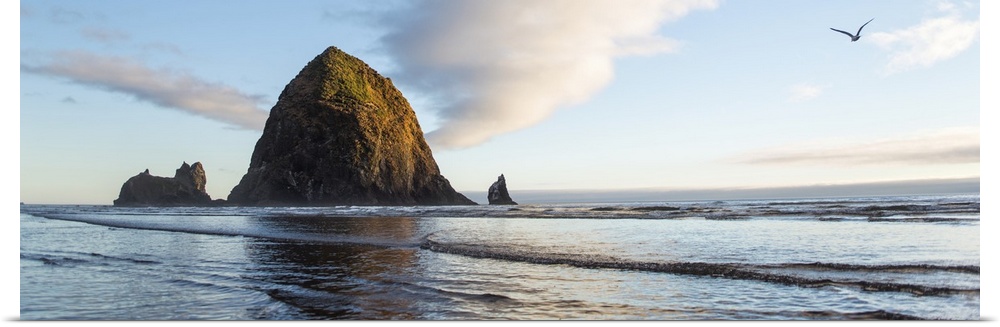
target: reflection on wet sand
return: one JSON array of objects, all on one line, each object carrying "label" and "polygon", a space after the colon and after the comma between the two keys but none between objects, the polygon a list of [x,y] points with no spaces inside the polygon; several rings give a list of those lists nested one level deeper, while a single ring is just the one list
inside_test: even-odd
[{"label": "reflection on wet sand", "polygon": [[[245,277],[264,281],[263,285],[273,285],[273,289],[262,290],[274,299],[297,308],[309,319],[415,319],[421,314],[416,297],[399,296],[399,292],[385,292],[386,288],[395,288],[394,276],[413,273],[412,269],[417,265],[416,247],[390,247],[374,245],[344,244],[305,241],[283,242],[262,240],[245,244],[247,256],[257,266],[253,273]],[[418,238],[416,220],[412,218],[274,217],[255,217],[251,222],[269,230],[291,233],[306,233],[320,235],[346,235],[408,240]]]}]

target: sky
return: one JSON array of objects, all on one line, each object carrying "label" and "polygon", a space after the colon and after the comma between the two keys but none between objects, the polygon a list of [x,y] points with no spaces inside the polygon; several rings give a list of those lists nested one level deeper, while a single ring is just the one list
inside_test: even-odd
[{"label": "sky", "polygon": [[[20,200],[26,203],[71,204],[112,204],[125,180],[148,168],[153,175],[170,177],[182,162],[201,162],[206,169],[208,194],[225,199],[245,172],[267,115],[284,86],[313,58],[331,45],[356,56],[393,81],[412,104],[443,175],[459,191],[484,204],[484,191],[503,173],[513,196],[569,190],[671,192],[689,190],[793,189],[832,185],[980,180],[980,106],[980,2],[956,0],[770,0],[580,1],[170,1],[38,1],[20,2],[19,94]],[[853,32],[870,19],[857,43],[830,28]]]}]

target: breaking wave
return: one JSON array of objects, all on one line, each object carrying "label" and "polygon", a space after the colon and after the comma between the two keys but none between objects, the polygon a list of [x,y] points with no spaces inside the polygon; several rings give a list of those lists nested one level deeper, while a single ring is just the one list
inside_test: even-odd
[{"label": "breaking wave", "polygon": [[[890,282],[871,280],[870,273],[875,272],[894,272],[905,271],[911,273],[957,272],[961,273],[979,275],[979,266],[891,265],[858,265],[827,263],[793,263],[778,265],[757,265],[697,262],[648,262],[629,260],[607,256],[533,252],[513,248],[468,244],[443,243],[428,238],[421,244],[421,248],[432,251],[472,257],[551,265],[566,265],[580,268],[595,269],[615,269],[759,281],[804,287],[842,286],[859,288],[868,291],[891,292],[905,292],[917,295],[926,295],[979,294],[979,288],[958,288]],[[828,277],[806,277],[792,273],[786,274],[775,273],[775,268],[794,268],[800,270],[846,272],[860,273],[851,275],[857,277],[866,276],[866,280]]]}]

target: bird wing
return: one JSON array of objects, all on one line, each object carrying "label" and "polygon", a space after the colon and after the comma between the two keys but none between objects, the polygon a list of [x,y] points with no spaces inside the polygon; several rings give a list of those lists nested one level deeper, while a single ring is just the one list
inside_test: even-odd
[{"label": "bird wing", "polygon": [[845,31],[844,31],[832,28],[830,28],[831,30],[839,32],[844,34],[853,38],[855,36],[850,33]]},{"label": "bird wing", "polygon": [[861,34],[861,30],[869,23],[875,18],[873,18],[871,19],[860,27],[858,30],[857,35],[859,35]]}]

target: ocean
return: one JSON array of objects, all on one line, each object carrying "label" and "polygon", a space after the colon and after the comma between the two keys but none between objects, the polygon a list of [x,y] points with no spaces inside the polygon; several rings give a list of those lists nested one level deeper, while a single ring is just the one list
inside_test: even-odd
[{"label": "ocean", "polygon": [[407,207],[215,207],[127,208],[107,206],[22,205],[20,212],[20,320],[684,320],[893,320],[897,319],[980,320],[980,197],[976,195],[870,197],[762,200]]}]

